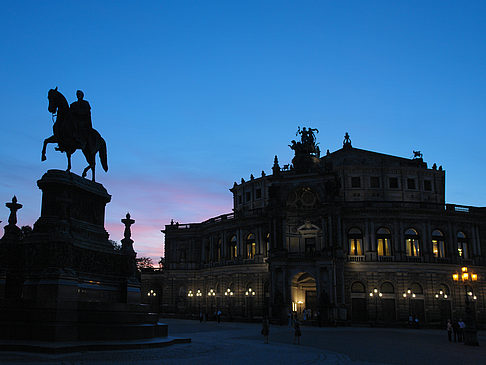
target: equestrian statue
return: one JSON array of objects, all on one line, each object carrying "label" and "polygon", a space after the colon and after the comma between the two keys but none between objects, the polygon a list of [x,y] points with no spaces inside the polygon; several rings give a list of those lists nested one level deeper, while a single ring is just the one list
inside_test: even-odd
[{"label": "equestrian statue", "polygon": [[103,170],[108,171],[106,142],[96,130],[92,128],[90,105],[84,98],[84,93],[78,89],[76,94],[79,101],[73,102],[70,107],[64,96],[56,89],[50,89],[48,93],[48,99],[49,101],[48,110],[56,119],[53,126],[53,135],[44,140],[41,160],[46,161],[46,148],[48,143],[57,143],[58,145],[55,149],[61,152],[65,152],[68,160],[68,166],[66,171],[70,172],[71,166],[71,156],[77,149],[81,149],[89,165],[83,170],[82,177],[86,177],[88,169],[92,170],[92,181],[95,182],[95,156],[98,151]]}]

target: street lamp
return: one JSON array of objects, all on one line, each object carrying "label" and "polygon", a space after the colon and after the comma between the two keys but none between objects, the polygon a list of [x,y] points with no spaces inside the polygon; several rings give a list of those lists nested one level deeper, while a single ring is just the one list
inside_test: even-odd
[{"label": "street lamp", "polygon": [[454,282],[459,283],[463,282],[465,293],[465,303],[466,307],[465,314],[465,321],[466,327],[464,331],[464,344],[472,346],[478,346],[477,330],[475,320],[473,313],[473,308],[471,308],[471,302],[475,302],[477,300],[477,296],[473,294],[471,283],[478,281],[478,275],[469,271],[468,267],[461,267],[461,273],[456,272],[452,275]]},{"label": "street lamp", "polygon": [[301,300],[299,300],[298,302],[297,300],[298,307],[298,311],[299,315],[301,315],[302,309],[302,304],[305,303]]},{"label": "street lamp", "polygon": [[416,298],[416,294],[410,289],[407,289],[402,295],[404,299],[408,299],[409,319],[408,317],[409,326],[412,327],[413,323],[412,311],[411,304],[411,300],[412,298]]},{"label": "street lamp", "polygon": [[231,320],[232,317],[231,310],[231,298],[233,297],[234,293],[231,289],[232,288],[227,288],[224,294],[227,299],[228,314]]},{"label": "street lamp", "polygon": [[370,299],[374,297],[375,299],[375,323],[377,322],[378,318],[378,299],[382,297],[384,295],[376,288],[374,288],[373,291],[369,292]]},{"label": "street lamp", "polygon": [[249,307],[249,315],[251,319],[252,317],[252,299],[256,294],[256,292],[250,287],[245,293],[245,297],[248,298],[247,301],[247,303]]}]

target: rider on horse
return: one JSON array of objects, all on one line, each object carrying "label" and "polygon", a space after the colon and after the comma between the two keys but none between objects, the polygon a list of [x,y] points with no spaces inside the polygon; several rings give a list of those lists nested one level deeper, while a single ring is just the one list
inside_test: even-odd
[{"label": "rider on horse", "polygon": [[75,130],[75,138],[82,144],[86,143],[90,132],[92,128],[91,113],[91,108],[89,102],[83,99],[84,98],[84,94],[81,90],[77,90],[76,95],[78,100],[74,102],[70,105],[70,109],[72,117]]}]

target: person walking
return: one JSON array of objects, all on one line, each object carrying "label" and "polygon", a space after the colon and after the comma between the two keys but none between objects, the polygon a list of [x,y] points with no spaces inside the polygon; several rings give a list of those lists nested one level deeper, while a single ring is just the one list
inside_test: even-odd
[{"label": "person walking", "polygon": [[452,333],[453,327],[450,319],[448,319],[447,321],[446,330],[447,328],[448,338],[449,342],[452,342]]},{"label": "person walking", "polygon": [[262,328],[261,333],[264,337],[265,339],[264,343],[267,344],[268,344],[269,332],[269,322],[267,317],[264,317],[262,323]]},{"label": "person walking", "polygon": [[296,344],[300,344],[300,340],[301,334],[300,324],[298,320],[296,319],[294,322],[294,343]]}]

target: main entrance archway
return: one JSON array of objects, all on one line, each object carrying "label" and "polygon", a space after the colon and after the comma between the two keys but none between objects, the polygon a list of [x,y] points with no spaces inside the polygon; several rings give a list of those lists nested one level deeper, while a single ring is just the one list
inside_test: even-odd
[{"label": "main entrance archway", "polygon": [[318,309],[318,305],[316,287],[316,280],[312,275],[306,272],[302,272],[297,274],[293,277],[291,285],[292,307],[293,312],[297,314],[299,318],[308,320],[313,318]]}]

